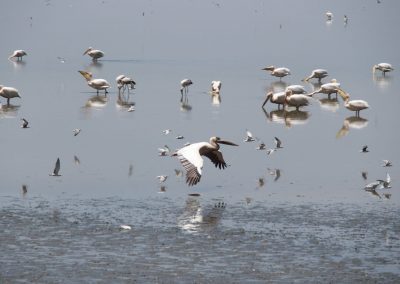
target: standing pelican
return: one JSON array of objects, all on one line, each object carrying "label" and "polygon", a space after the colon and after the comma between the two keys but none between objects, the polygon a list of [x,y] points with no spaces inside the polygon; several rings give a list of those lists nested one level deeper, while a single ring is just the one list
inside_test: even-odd
[{"label": "standing pelican", "polygon": [[322,69],[316,69],[312,71],[311,75],[304,79],[302,80],[304,81],[308,81],[313,78],[319,79],[318,80],[320,83],[321,81],[321,79],[326,77],[328,76],[328,72],[326,70]]},{"label": "standing pelican", "polygon": [[96,50],[91,47],[90,47],[82,54],[84,55],[88,54],[88,55],[93,58],[92,59],[93,61],[97,61],[99,57],[100,59],[102,56],[103,58],[104,54],[105,53],[100,50]]},{"label": "standing pelican", "polygon": [[234,146],[239,146],[231,142],[222,140],[218,137],[211,137],[209,142],[202,142],[194,143],[182,148],[171,156],[178,156],[179,159],[186,171],[186,183],[190,186],[197,184],[200,180],[202,173],[203,164],[204,160],[201,156],[207,156],[215,166],[221,169],[225,169],[227,165],[219,149],[221,144],[229,145]]},{"label": "standing pelican", "polygon": [[179,83],[181,84],[181,88],[180,90],[183,95],[184,90],[186,94],[188,91],[188,87],[192,84],[194,83],[189,79],[184,79]]},{"label": "standing pelican", "polygon": [[262,69],[263,70],[272,72],[270,74],[273,76],[281,78],[291,74],[289,69],[285,67],[282,67],[276,68],[273,66],[269,66]]},{"label": "standing pelican", "polygon": [[93,76],[91,72],[82,71],[78,71],[86,80],[89,86],[97,90],[97,94],[99,94],[99,90],[104,90],[106,95],[108,93],[107,90],[109,87],[110,89],[110,85],[106,80],[102,79],[94,79],[92,78]]},{"label": "standing pelican", "polygon": [[212,92],[214,92],[219,93],[222,85],[221,81],[213,81],[211,82],[211,86]]},{"label": "standing pelican", "polygon": [[285,104],[286,104],[290,106],[296,107],[296,110],[299,110],[300,107],[309,105],[309,96],[301,94],[292,94],[292,92],[291,90],[287,90],[285,93]]},{"label": "standing pelican", "polygon": [[307,93],[307,92],[304,87],[305,86],[299,85],[290,85],[286,87],[286,90],[291,90],[293,94],[303,94]]},{"label": "standing pelican", "polygon": [[124,91],[127,86],[129,92],[129,87],[130,85],[130,89],[135,89],[136,82],[132,79],[124,75],[119,75],[116,79],[117,85],[119,91],[122,87]]},{"label": "standing pelican", "polygon": [[27,53],[23,50],[15,50],[13,53],[8,59],[17,58],[17,62],[18,61],[22,60],[22,57],[27,55]]},{"label": "standing pelican", "polygon": [[13,98],[17,98],[15,97],[21,98],[19,94],[18,90],[12,87],[7,87],[0,85],[0,96],[1,96],[7,99],[7,105],[11,104],[10,103],[10,99]]},{"label": "standing pelican", "polygon": [[345,92],[339,88],[338,87],[338,91],[339,95],[343,98],[344,102],[344,106],[348,109],[356,112],[356,116],[359,117],[359,114],[361,110],[369,108],[369,106],[367,102],[363,100],[351,100],[350,102],[350,96]]},{"label": "standing pelican", "polygon": [[332,79],[330,83],[326,83],[322,85],[321,86],[319,89],[311,93],[310,92],[310,96],[319,93],[327,94],[329,96],[333,93],[337,94],[338,91],[336,90],[340,87],[340,83],[335,79]]},{"label": "standing pelican", "polygon": [[278,105],[278,109],[279,109],[281,104],[282,106],[285,102],[285,92],[279,92],[275,93],[271,92],[268,92],[264,101],[262,105],[263,108],[265,105],[270,99],[271,103],[273,103]]},{"label": "standing pelican", "polygon": [[373,66],[373,72],[374,74],[376,70],[378,70],[382,71],[384,77],[386,72],[390,72],[394,70],[394,69],[391,64],[387,63],[380,63]]}]

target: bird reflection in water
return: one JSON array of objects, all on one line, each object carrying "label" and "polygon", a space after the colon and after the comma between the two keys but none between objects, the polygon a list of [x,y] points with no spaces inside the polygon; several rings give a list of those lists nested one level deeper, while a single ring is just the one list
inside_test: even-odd
[{"label": "bird reflection in water", "polygon": [[104,108],[108,102],[108,99],[106,95],[95,95],[91,97],[86,101],[85,108]]},{"label": "bird reflection in water", "polygon": [[360,129],[365,128],[368,124],[368,120],[364,118],[355,116],[350,116],[343,121],[343,124],[341,128],[336,135],[336,138],[340,138],[346,136],[350,130],[350,128],[355,129]]},{"label": "bird reflection in water", "polygon": [[199,197],[195,196],[189,196],[186,202],[185,207],[182,214],[178,219],[178,226],[184,231],[190,233],[210,232],[215,229],[219,222],[226,207],[226,203],[222,201],[218,201],[211,205],[201,206]]},{"label": "bird reflection in water", "polygon": [[337,98],[331,98],[327,97],[329,98],[324,98],[318,99],[318,101],[320,104],[321,108],[328,111],[335,112],[339,109],[339,103]]},{"label": "bird reflection in water", "polygon": [[190,104],[189,106],[188,93],[184,91],[181,92],[180,105],[180,110],[183,112],[190,112],[192,110],[192,106]]},{"label": "bird reflection in water", "polygon": [[285,81],[275,81],[271,83],[270,86],[269,90],[270,90],[274,93],[284,91],[288,85]]},{"label": "bird reflection in water", "polygon": [[373,73],[373,80],[374,84],[378,86],[381,90],[384,90],[388,88],[391,84],[392,78],[390,75],[386,75],[384,76],[380,74],[377,74]]},{"label": "bird reflection in water", "polygon": [[265,115],[268,121],[269,121],[280,124],[285,124],[285,126],[290,128],[291,127],[295,125],[302,125],[307,123],[310,116],[309,112],[305,111],[297,110],[293,110],[289,111],[281,109],[270,111],[269,113],[263,108],[262,108]]},{"label": "bird reflection in water", "polygon": [[75,155],[74,156],[74,161],[75,165],[79,166],[80,164],[81,163],[79,158]]},{"label": "bird reflection in water", "polygon": [[5,105],[0,104],[0,117],[3,118],[14,118],[17,116],[20,105],[7,104],[3,104]]},{"label": "bird reflection in water", "polygon": [[116,104],[117,109],[125,111],[129,110],[131,107],[135,106],[135,103],[130,101],[130,93],[128,92],[125,94],[124,92],[120,92],[119,90],[118,94]]},{"label": "bird reflection in water", "polygon": [[212,91],[210,93],[211,97],[211,101],[212,105],[217,106],[219,106],[221,102],[221,99],[220,92]]},{"label": "bird reflection in water", "polygon": [[8,61],[11,62],[13,66],[14,69],[17,70],[22,68],[25,67],[26,63],[24,60],[19,60],[17,61],[11,60]]}]

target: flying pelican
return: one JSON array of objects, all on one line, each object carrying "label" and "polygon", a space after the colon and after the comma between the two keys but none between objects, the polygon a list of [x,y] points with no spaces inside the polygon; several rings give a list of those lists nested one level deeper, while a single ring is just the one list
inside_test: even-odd
[{"label": "flying pelican", "polygon": [[293,94],[303,94],[307,93],[307,92],[304,87],[305,86],[299,85],[290,85],[286,87],[286,90],[291,90]]},{"label": "flying pelican", "polygon": [[58,158],[56,162],[55,167],[53,171],[54,172],[48,175],[52,176],[62,176],[59,174],[60,166],[60,159]]},{"label": "flying pelican", "polygon": [[15,50],[13,53],[8,59],[17,58],[18,61],[22,60],[22,57],[27,55],[27,53],[23,50]]},{"label": "flying pelican", "polygon": [[319,79],[318,80],[320,83],[321,81],[321,79],[326,77],[328,76],[328,72],[326,70],[322,69],[316,69],[312,71],[311,75],[304,79],[302,80],[304,81],[308,81],[313,78]]},{"label": "flying pelican", "polygon": [[281,104],[282,106],[285,102],[285,92],[279,92],[275,93],[271,92],[268,92],[266,96],[266,98],[262,105],[263,108],[265,105],[270,99],[271,103],[273,103],[278,105],[278,109],[279,109]]},{"label": "flying pelican", "polygon": [[28,124],[30,123],[24,118],[22,118],[21,121],[23,122],[21,126],[21,128],[29,128]]},{"label": "flying pelican", "polygon": [[270,74],[273,76],[281,78],[291,74],[289,69],[285,67],[282,67],[276,68],[273,66],[269,66],[262,69],[263,70],[272,72]]},{"label": "flying pelican", "polygon": [[181,84],[181,88],[180,90],[183,95],[184,90],[186,94],[188,91],[188,87],[192,84],[194,83],[189,79],[184,79],[179,83]]},{"label": "flying pelican", "polygon": [[175,152],[172,156],[178,156],[179,159],[186,171],[186,183],[190,186],[197,184],[200,180],[202,174],[203,162],[203,158],[200,156],[205,156],[209,158],[213,162],[215,166],[221,169],[225,169],[227,166],[222,154],[219,150],[220,146],[219,144],[222,144],[234,146],[238,146],[238,145],[228,141],[222,140],[218,137],[211,137],[209,142],[200,142],[191,144]]},{"label": "flying pelican", "polygon": [[309,105],[309,96],[301,94],[292,94],[292,92],[291,90],[287,90],[285,93],[285,104],[286,104],[290,106],[296,107],[296,110],[299,110],[300,107]]},{"label": "flying pelican", "polygon": [[0,96],[1,96],[7,99],[7,105],[11,104],[10,103],[10,99],[13,98],[17,98],[15,97],[21,98],[19,94],[18,90],[12,87],[7,87],[0,85]]},{"label": "flying pelican", "polygon": [[374,74],[376,70],[378,70],[382,71],[384,77],[386,72],[390,72],[394,70],[394,69],[391,64],[387,63],[380,63],[373,66],[373,72]]},{"label": "flying pelican", "polygon": [[369,108],[369,104],[366,101],[362,100],[351,100],[350,102],[350,98],[349,94],[348,94],[339,88],[338,87],[338,92],[344,101],[344,106],[351,111],[355,111],[356,112],[356,116],[359,117],[359,114],[361,110]]},{"label": "flying pelican", "polygon": [[246,129],[246,139],[245,137],[244,142],[251,142],[255,141],[255,139],[250,131]]},{"label": "flying pelican", "polygon": [[96,50],[91,47],[90,47],[82,54],[84,55],[88,54],[93,59],[91,60],[96,61],[100,58],[104,56],[104,52],[103,52],[100,50]]},{"label": "flying pelican", "polygon": [[129,92],[129,87],[130,85],[130,89],[135,89],[136,82],[132,79],[124,75],[120,75],[116,77],[117,86],[119,91],[122,87],[124,90],[127,86]]},{"label": "flying pelican", "polygon": [[105,92],[106,95],[107,93],[107,89],[110,88],[110,85],[106,80],[102,79],[93,79],[93,76],[91,72],[83,71],[78,71],[86,80],[89,86],[97,90],[97,94],[99,94],[99,90],[104,90]]},{"label": "flying pelican", "polygon": [[387,160],[383,160],[384,164],[381,166],[386,167],[391,167],[392,165],[391,161]]},{"label": "flying pelican", "polygon": [[336,90],[340,87],[340,83],[335,79],[331,79],[331,81],[330,83],[326,83],[322,85],[321,86],[319,89],[309,94],[311,96],[315,94],[320,93],[326,94],[329,96],[333,93],[337,94],[338,91]]},{"label": "flying pelican", "polygon": [[211,86],[212,92],[214,92],[219,93],[222,85],[221,81],[213,81],[211,82]]}]

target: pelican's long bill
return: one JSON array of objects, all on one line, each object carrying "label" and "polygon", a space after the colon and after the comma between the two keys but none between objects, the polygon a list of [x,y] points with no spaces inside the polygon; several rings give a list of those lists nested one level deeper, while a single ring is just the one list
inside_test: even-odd
[{"label": "pelican's long bill", "polygon": [[240,146],[232,142],[224,140],[219,140],[218,143],[227,145],[236,146]]}]

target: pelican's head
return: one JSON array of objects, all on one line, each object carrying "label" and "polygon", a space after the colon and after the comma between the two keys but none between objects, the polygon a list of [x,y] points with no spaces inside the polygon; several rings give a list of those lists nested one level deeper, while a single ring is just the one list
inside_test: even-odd
[{"label": "pelican's head", "polygon": [[380,68],[379,67],[378,65],[374,65],[372,69],[372,72],[375,73],[376,69]]},{"label": "pelican's head", "polygon": [[223,139],[222,141],[220,137],[211,137],[210,139],[210,143],[211,145],[213,141],[214,143],[218,144],[221,144],[235,146],[240,146],[232,142],[224,140]]},{"label": "pelican's head", "polygon": [[92,74],[91,72],[83,71],[77,71],[88,81],[90,81],[92,78]]},{"label": "pelican's head", "polygon": [[85,55],[94,49],[91,47],[90,47],[82,54]]},{"label": "pelican's head", "polygon": [[272,71],[276,68],[272,65],[267,67],[266,67],[261,70],[269,71]]},{"label": "pelican's head", "polygon": [[350,99],[350,98],[349,94],[342,90],[343,89],[337,88],[338,93],[342,98],[345,102],[346,101]]}]

